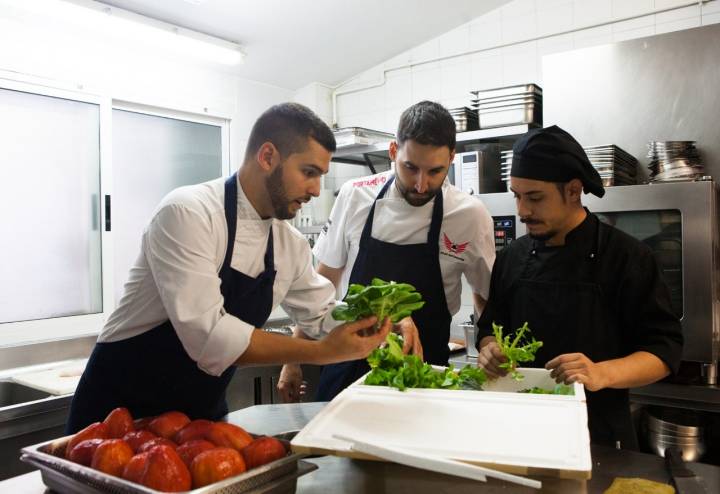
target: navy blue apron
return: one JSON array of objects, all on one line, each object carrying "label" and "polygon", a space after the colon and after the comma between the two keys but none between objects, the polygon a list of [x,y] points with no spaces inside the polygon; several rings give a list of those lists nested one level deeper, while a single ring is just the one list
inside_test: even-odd
[{"label": "navy blue apron", "polygon": [[[561,263],[552,263],[556,281],[536,281],[530,273],[530,265],[537,259],[538,242],[533,242],[527,255],[523,273],[511,288],[513,309],[510,322],[510,328],[518,328],[527,321],[536,339],[545,343],[529,366],[542,367],[547,361],[561,354],[580,352],[596,362],[616,357],[620,352],[608,313],[608,305],[601,286],[597,282],[598,259],[603,246],[599,232],[600,221],[597,221],[593,248],[587,257],[576,254]],[[626,390],[606,389],[598,392],[586,391],[588,410],[588,425],[592,442],[612,447],[619,443],[623,449],[638,450],[637,436],[633,424]]]},{"label": "navy blue apron", "polygon": [[[66,427],[67,433],[73,433],[96,421],[102,421],[111,410],[117,407],[127,407],[135,418],[157,415],[170,410],[182,411],[193,419],[201,418],[216,420],[227,414],[228,410],[225,398],[225,391],[235,371],[235,366],[230,366],[221,376],[212,376],[202,371],[186,352],[169,320],[142,334],[121,341],[96,344],[75,393]],[[273,285],[275,277],[272,227],[270,228],[264,260],[266,269],[254,279],[230,267],[236,235],[238,183],[234,173],[225,183],[225,214],[228,230],[227,251],[219,274],[225,311],[256,327],[264,326],[272,309]]]},{"label": "navy blue apron", "polygon": [[[441,189],[435,196],[431,222],[426,243],[402,245],[381,241],[372,237],[372,228],[376,202],[384,196],[394,180],[392,176],[379,193],[369,212],[360,240],[358,255],[354,264],[349,282],[368,285],[375,276],[388,281],[409,283],[415,286],[426,302],[423,308],[413,313],[412,317],[419,331],[425,360],[431,364],[447,366],[449,353],[448,343],[452,317],[448,310],[439,260],[439,239],[443,216],[443,198]],[[369,371],[369,367],[365,359],[324,366],[320,377],[317,401],[328,401],[334,398],[340,391]]]}]

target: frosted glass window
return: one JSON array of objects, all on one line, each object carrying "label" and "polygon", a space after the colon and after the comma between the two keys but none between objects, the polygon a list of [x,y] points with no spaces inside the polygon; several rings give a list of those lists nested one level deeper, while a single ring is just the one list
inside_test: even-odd
[{"label": "frosted glass window", "polygon": [[0,204],[2,232],[0,236],[0,323],[102,312],[102,287],[101,258],[99,105],[5,89],[0,89]]},{"label": "frosted glass window", "polygon": [[119,300],[130,269],[134,263],[140,251],[141,235],[158,203],[171,190],[180,186],[200,183],[222,176],[222,142],[220,126],[192,122],[116,109],[112,111],[113,123],[113,170],[112,229],[114,240],[114,269],[115,301]]}]

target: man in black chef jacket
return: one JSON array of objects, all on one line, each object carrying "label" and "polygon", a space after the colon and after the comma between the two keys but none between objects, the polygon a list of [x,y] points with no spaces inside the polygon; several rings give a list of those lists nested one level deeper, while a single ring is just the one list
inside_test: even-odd
[{"label": "man in black chef jacket", "polygon": [[649,384],[677,371],[681,358],[683,340],[679,319],[672,313],[669,291],[661,276],[651,250],[643,243],[617,229],[602,222],[581,204],[582,191],[603,197],[604,190],[600,176],[590,163],[583,149],[571,135],[556,126],[530,131],[516,142],[513,148],[510,188],[515,197],[520,220],[526,225],[528,234],[518,239],[499,253],[493,268],[488,303],[478,322],[478,363],[491,377],[505,374],[498,366],[505,360],[492,334],[492,322],[502,325],[506,331],[514,331],[527,321],[534,337],[543,343],[532,365],[549,369],[557,382],[581,382],[587,390],[589,427],[592,442],[631,449],[638,448],[629,408],[628,388]]}]

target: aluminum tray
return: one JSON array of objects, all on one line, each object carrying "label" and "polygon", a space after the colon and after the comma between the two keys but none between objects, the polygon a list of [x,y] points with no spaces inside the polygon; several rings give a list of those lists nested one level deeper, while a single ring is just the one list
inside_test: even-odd
[{"label": "aluminum tray", "polygon": [[[109,475],[54,455],[50,451],[64,451],[64,446],[69,440],[71,436],[58,440],[53,440],[34,445],[22,449],[21,461],[28,463],[40,469],[43,481],[49,488],[64,494],[162,494],[159,491]],[[204,487],[184,492],[195,494],[219,494],[294,493],[297,478],[318,468],[316,464],[300,461],[307,455],[292,453],[285,457],[244,473]],[[278,439],[283,439],[282,435],[277,435]]]}]

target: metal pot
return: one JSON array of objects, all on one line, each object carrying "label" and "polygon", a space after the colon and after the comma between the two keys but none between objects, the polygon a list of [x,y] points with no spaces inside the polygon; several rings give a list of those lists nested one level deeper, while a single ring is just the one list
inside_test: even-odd
[{"label": "metal pot", "polygon": [[656,408],[652,407],[647,410],[646,417],[646,437],[650,450],[663,457],[666,449],[672,447],[680,448],[684,461],[697,461],[703,456],[706,450],[706,445],[704,437],[705,428],[701,415],[694,411],[671,408]]},{"label": "metal pot", "polygon": [[683,461],[697,461],[702,458],[706,450],[706,445],[702,436],[693,437],[689,436],[674,436],[656,433],[655,431],[648,431],[648,443],[652,451],[660,456],[664,456],[666,448],[675,447],[681,450]]}]

